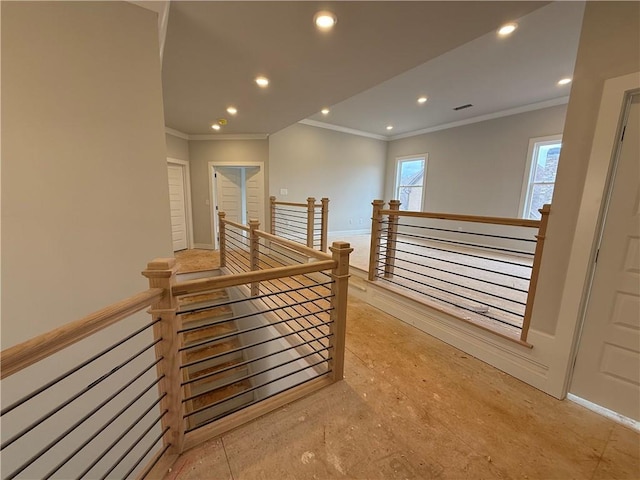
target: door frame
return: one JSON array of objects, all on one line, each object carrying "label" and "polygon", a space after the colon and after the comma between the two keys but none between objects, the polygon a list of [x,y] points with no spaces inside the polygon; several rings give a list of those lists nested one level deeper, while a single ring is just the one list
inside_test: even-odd
[{"label": "door frame", "polygon": [[167,157],[167,166],[177,166],[182,169],[183,173],[185,192],[186,228],[187,228],[187,249],[194,249],[193,225],[191,191],[190,170],[190,166],[188,161]]},{"label": "door frame", "polygon": [[217,168],[231,167],[240,168],[247,167],[251,168],[256,167],[259,169],[259,179],[262,189],[262,207],[260,210],[260,226],[264,227],[264,217],[266,201],[266,197],[264,167],[264,163],[257,161],[247,161],[243,162],[231,161],[208,161],[208,168],[209,195],[210,215],[210,229],[213,248],[219,250],[219,242],[217,236],[217,210],[216,212],[217,203],[216,186],[213,181],[215,170]]},{"label": "door frame", "polygon": [[609,79],[605,81],[591,149],[586,177],[578,214],[560,310],[559,317],[571,316],[576,319],[563,388],[563,397],[568,393],[579,346],[582,329],[586,316],[592,278],[595,272],[595,261],[600,233],[604,227],[606,200],[612,187],[613,169],[618,152],[619,141],[628,97],[640,88],[640,71],[623,76]]}]

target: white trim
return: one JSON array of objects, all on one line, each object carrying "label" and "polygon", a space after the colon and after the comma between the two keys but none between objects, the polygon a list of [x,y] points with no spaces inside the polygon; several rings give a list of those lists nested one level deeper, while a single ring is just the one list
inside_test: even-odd
[{"label": "white trim", "polygon": [[189,161],[167,157],[167,164],[171,166],[171,164],[182,167],[185,181],[185,202],[187,221],[187,241],[188,243],[187,248],[194,248],[193,227],[192,202],[191,192],[190,169]]},{"label": "white trim", "polygon": [[606,80],[604,84],[584,185],[573,236],[570,257],[561,296],[558,318],[574,320],[560,323],[555,335],[560,339],[556,352],[563,352],[558,360],[558,371],[563,373],[558,380],[561,384],[563,395],[568,391],[573,371],[572,367],[578,351],[581,322],[586,310],[587,289],[594,258],[596,237],[602,204],[608,179],[608,174],[615,148],[620,121],[620,117],[626,92],[640,87],[640,72]]},{"label": "white trim", "polygon": [[303,124],[310,126],[327,129],[349,134],[371,138],[379,140],[383,140],[388,141],[389,137],[384,136],[350,128],[317,121],[308,119],[305,119],[298,122],[298,123]]},{"label": "white trim", "polygon": [[215,245],[198,243],[199,244],[194,244],[193,247],[195,249],[216,250],[214,246]]},{"label": "white trim", "polygon": [[562,133],[541,137],[531,138],[529,141],[527,155],[523,177],[522,188],[518,210],[520,218],[525,218],[524,215],[529,198],[530,191],[530,186],[533,174],[533,159],[534,153],[537,153],[536,145],[543,143],[548,144],[562,142]]},{"label": "white trim", "polygon": [[396,140],[447,129],[504,117],[559,105],[567,104],[570,96],[565,96],[545,101],[534,103],[492,113],[445,124],[443,124],[389,137],[388,140]]},{"label": "white trim", "polygon": [[189,140],[189,135],[174,129],[165,126],[165,133],[169,134],[176,137],[186,140]]},{"label": "white trim", "polygon": [[264,140],[268,138],[268,134],[221,134],[217,135],[213,134],[196,134],[194,135],[188,135],[188,139],[191,141],[218,140]]},{"label": "white trim", "polygon": [[570,393],[568,393],[566,398],[575,403],[596,413],[612,420],[624,426],[632,429],[640,433],[640,422],[593,403],[587,400]]},{"label": "white trim", "polygon": [[395,158],[395,168],[393,188],[393,193],[394,199],[399,200],[398,195],[398,181],[400,164],[405,161],[418,159],[422,158],[424,161],[424,169],[422,189],[422,196],[420,204],[421,206],[420,211],[425,211],[425,201],[427,178],[428,157],[428,153],[418,153],[420,154],[407,155],[399,156]]}]

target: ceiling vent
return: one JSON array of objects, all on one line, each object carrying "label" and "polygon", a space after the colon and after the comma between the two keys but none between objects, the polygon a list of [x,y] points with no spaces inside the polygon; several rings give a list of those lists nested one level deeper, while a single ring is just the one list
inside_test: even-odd
[{"label": "ceiling vent", "polygon": [[473,106],[472,104],[466,104],[464,105],[463,105],[456,107],[453,108],[454,111],[457,111],[469,108]]}]

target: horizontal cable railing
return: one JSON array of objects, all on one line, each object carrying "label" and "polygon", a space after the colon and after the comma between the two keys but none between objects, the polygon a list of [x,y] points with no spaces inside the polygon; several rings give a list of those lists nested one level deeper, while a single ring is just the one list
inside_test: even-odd
[{"label": "horizontal cable railing", "polygon": [[2,408],[0,414],[2,421],[2,440],[0,446],[3,479],[24,478],[103,478],[112,477],[127,478],[135,473],[137,477],[144,478],[156,460],[170,448],[170,443],[160,442],[170,429],[167,424],[168,410],[160,406],[167,395],[164,385],[164,357],[156,354],[164,338],[154,335],[160,319],[149,321],[147,315],[135,315],[139,311],[160,301],[163,295],[163,289],[151,288],[146,291],[33,339],[2,351],[0,358],[3,382]]},{"label": "horizontal cable railing", "polygon": [[328,204],[329,198],[322,198],[319,204],[316,204],[316,199],[312,197],[307,198],[307,203],[284,202],[277,201],[275,196],[270,196],[270,220],[269,218],[270,233],[285,239],[325,252],[327,251]]},{"label": "horizontal cable railing", "polygon": [[372,230],[369,269],[369,280],[395,288],[461,318],[505,336],[526,343],[549,210],[548,204],[541,210],[542,220],[532,220],[420,212],[400,211],[400,201],[392,200],[385,211],[383,200],[374,200],[373,205]]}]

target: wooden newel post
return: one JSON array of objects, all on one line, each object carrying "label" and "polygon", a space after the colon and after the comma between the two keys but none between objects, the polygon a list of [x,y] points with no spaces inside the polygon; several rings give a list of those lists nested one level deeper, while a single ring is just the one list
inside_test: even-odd
[{"label": "wooden newel post", "polygon": [[327,252],[328,240],[328,211],[329,198],[325,197],[321,199],[322,210],[321,208],[321,251]]},{"label": "wooden newel post", "polygon": [[218,223],[219,245],[219,256],[220,268],[224,268],[226,265],[226,239],[225,228],[226,226],[224,221],[226,214],[225,212],[219,212],[218,215],[219,219]]},{"label": "wooden newel post", "polygon": [[539,230],[536,236],[537,240],[536,245],[531,275],[528,293],[520,339],[524,342],[526,341],[530,324],[540,268],[546,234],[547,226],[551,205],[546,203],[539,211],[541,215]]},{"label": "wooden newel post", "polygon": [[269,223],[270,233],[275,236],[275,229],[276,207],[276,197],[274,196],[270,196],[270,216]]},{"label": "wooden newel post", "polygon": [[314,235],[315,217],[315,197],[307,197],[307,232],[306,237],[307,243],[307,247],[313,248]]},{"label": "wooden newel post", "polygon": [[161,320],[153,326],[155,339],[162,339],[155,347],[156,358],[163,358],[156,367],[158,376],[162,378],[158,385],[160,395],[166,394],[159,403],[160,411],[168,411],[162,418],[162,428],[170,427],[163,438],[163,445],[170,444],[168,454],[182,454],[185,430],[184,411],[182,400],[182,377],[180,367],[180,354],[179,350],[182,341],[181,334],[176,333],[182,328],[180,317],[176,315],[178,305],[177,300],[172,294],[172,288],[175,283],[177,269],[174,258],[158,258],[149,263],[142,274],[149,279],[149,288],[161,288],[165,291],[163,297],[152,305],[149,311],[153,318]]},{"label": "wooden newel post", "polygon": [[380,253],[380,242],[381,222],[382,218],[380,212],[384,205],[384,201],[377,199],[372,202],[373,209],[372,216],[370,253],[368,277],[368,280],[372,281],[375,279],[379,261]]},{"label": "wooden newel post", "polygon": [[[390,213],[389,218],[389,223],[387,232],[386,255],[384,274],[385,278],[390,279],[393,277],[395,261],[395,256],[398,222],[398,216]],[[401,202],[398,200],[390,200],[389,205],[389,209],[395,211],[399,211]]]},{"label": "wooden newel post", "polygon": [[331,275],[333,279],[332,290],[332,296],[333,309],[331,312],[331,351],[332,359],[329,363],[334,381],[338,381],[342,379],[344,375],[345,338],[346,328],[347,303],[349,274],[349,255],[353,250],[347,242],[338,241],[333,243],[330,248],[333,259],[336,263],[336,267],[332,271]]},{"label": "wooden newel post", "polygon": [[[257,271],[259,268],[259,238],[256,232],[259,228],[260,224],[259,220],[252,219],[249,220],[250,236],[250,265],[251,271]],[[251,295],[255,296],[259,294],[259,282],[252,282],[251,285]]]}]

